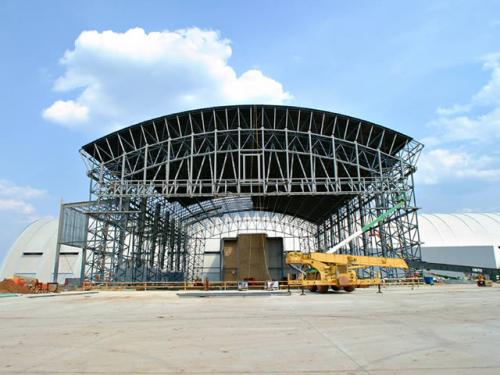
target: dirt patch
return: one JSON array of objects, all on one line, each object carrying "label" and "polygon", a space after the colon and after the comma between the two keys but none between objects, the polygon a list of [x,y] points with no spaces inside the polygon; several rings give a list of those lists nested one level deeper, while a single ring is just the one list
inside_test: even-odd
[{"label": "dirt patch", "polygon": [[29,294],[33,292],[25,285],[20,285],[16,284],[13,280],[9,279],[4,279],[4,280],[0,282],[0,293],[10,293]]}]

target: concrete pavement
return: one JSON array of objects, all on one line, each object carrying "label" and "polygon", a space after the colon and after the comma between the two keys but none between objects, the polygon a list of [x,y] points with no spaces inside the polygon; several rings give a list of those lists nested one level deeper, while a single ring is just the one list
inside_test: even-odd
[{"label": "concrete pavement", "polygon": [[297,291],[290,296],[203,298],[178,298],[174,292],[156,291],[139,292],[127,291],[68,296],[64,298],[6,298],[0,300],[0,374],[455,374],[500,374],[500,287],[478,288],[472,285],[449,286],[391,287],[378,295],[375,288],[322,295],[309,293],[302,297]]}]

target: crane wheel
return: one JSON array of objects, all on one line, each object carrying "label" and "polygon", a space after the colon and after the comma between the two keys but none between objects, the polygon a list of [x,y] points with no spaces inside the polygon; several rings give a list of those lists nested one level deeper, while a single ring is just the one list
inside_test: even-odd
[{"label": "crane wheel", "polygon": [[343,287],[344,291],[350,293],[354,291],[355,289],[355,287],[353,286],[345,286],[347,287]]},{"label": "crane wheel", "polygon": [[318,292],[322,294],[327,293],[328,289],[328,285],[320,285],[322,286],[318,286]]},{"label": "crane wheel", "polygon": [[331,287],[333,291],[337,291],[341,290],[341,288],[337,286],[333,286]]},{"label": "crane wheel", "polygon": [[315,285],[313,285],[309,287],[309,290],[312,292],[316,292],[317,290],[317,286]]}]

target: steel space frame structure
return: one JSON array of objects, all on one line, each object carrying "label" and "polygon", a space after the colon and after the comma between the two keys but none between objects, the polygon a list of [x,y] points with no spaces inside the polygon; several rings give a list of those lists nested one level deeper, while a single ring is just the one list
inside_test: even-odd
[{"label": "steel space frame structure", "polygon": [[[90,181],[90,201],[70,206],[87,216],[87,231],[82,268],[82,278],[94,281],[127,281],[192,280],[202,276],[205,239],[223,236],[225,232],[271,230],[297,237],[300,251],[325,251],[401,199],[407,202],[396,214],[340,251],[346,253],[404,258],[410,260],[420,260],[420,246],[413,179],[422,144],[399,132],[362,120],[340,114],[306,108],[265,105],[241,105],[199,109],[160,117],[119,130],[84,146],[81,151]],[[69,243],[71,239],[60,238],[60,243]]]}]

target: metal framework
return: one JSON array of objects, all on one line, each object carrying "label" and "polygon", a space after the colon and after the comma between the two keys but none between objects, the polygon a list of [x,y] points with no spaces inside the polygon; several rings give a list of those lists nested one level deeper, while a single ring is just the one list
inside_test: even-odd
[{"label": "metal framework", "polygon": [[297,238],[301,251],[324,251],[404,197],[407,204],[375,230],[354,241],[340,252],[420,259],[420,252],[413,177],[422,145],[406,135],[366,121],[339,114],[305,108],[263,105],[243,105],[200,109],[166,116],[143,122],[110,134],[84,146],[81,151],[90,179],[90,201],[70,206],[86,215],[88,236],[84,248],[85,253],[82,276],[89,280],[120,281],[191,279],[202,275],[204,244],[205,239],[243,231],[271,230]]}]

